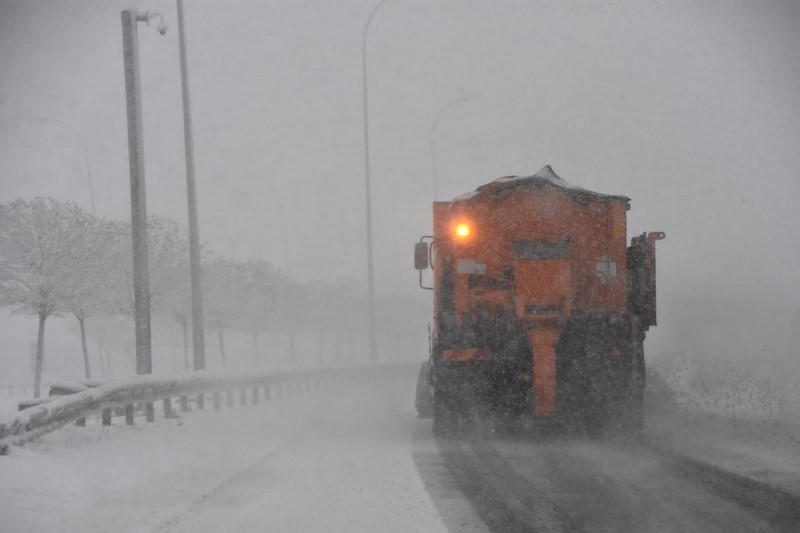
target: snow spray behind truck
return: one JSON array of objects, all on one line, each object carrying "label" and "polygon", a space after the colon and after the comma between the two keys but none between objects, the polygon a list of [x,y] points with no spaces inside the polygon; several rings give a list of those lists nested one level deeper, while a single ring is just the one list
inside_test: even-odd
[{"label": "snow spray behind truck", "polygon": [[[643,341],[650,326],[656,325],[655,242],[666,237],[661,231],[634,236],[629,247],[626,241],[626,216],[630,199],[623,196],[605,195],[569,185],[547,166],[532,176],[502,177],[450,202],[433,202],[433,236],[423,236],[415,247],[415,266],[420,272],[420,286],[433,291],[434,298],[430,361],[422,369],[428,379],[419,379],[418,407],[430,403],[435,434],[456,432],[465,422],[486,417],[519,418],[578,425],[594,431],[609,426],[641,428],[645,368]],[[423,284],[423,270],[433,268],[432,287]]]}]

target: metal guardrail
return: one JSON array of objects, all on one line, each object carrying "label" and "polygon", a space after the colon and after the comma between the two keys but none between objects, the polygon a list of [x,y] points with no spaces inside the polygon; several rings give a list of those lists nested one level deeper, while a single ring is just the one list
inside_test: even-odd
[{"label": "metal guardrail", "polygon": [[214,373],[202,371],[180,376],[161,376],[145,375],[113,380],[99,386],[64,396],[55,396],[53,400],[26,408],[13,415],[0,418],[0,455],[6,454],[12,444],[19,445],[75,422],[79,424],[92,414],[102,413],[103,425],[110,425],[113,408],[125,408],[126,424],[133,424],[134,405],[141,403],[148,405],[148,420],[152,421],[152,402],[163,399],[165,416],[172,416],[171,398],[179,398],[181,411],[188,411],[189,396],[196,395],[197,408],[204,409],[206,394],[212,394],[214,409],[220,409],[222,392],[226,394],[226,405],[233,405],[233,391],[240,390],[240,405],[247,402],[247,391],[251,391],[251,403],[258,403],[263,391],[264,400],[269,402],[273,387],[278,398],[282,388],[295,388],[296,392],[319,390],[324,387],[328,388],[352,386],[372,379],[415,376],[418,363],[395,363],[397,364],[373,365],[277,373],[261,372]]}]

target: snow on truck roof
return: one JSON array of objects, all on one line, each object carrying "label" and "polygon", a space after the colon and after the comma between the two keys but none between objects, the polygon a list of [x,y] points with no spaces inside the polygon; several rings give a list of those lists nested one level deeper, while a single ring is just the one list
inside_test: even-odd
[{"label": "snow on truck roof", "polygon": [[452,200],[453,202],[468,200],[485,191],[489,191],[506,190],[512,188],[528,186],[539,186],[548,184],[564,190],[581,196],[586,195],[601,198],[616,198],[621,199],[627,202],[631,199],[624,196],[614,195],[610,195],[599,193],[571,185],[556,174],[550,165],[546,165],[535,174],[528,176],[507,176],[498,178],[487,184],[480,186],[475,190],[457,197]]}]

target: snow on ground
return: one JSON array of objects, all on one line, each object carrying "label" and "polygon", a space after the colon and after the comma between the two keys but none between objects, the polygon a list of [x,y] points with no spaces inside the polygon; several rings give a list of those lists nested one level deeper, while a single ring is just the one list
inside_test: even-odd
[{"label": "snow on ground", "polygon": [[115,425],[108,429],[91,420],[86,428],[70,426],[0,457],[0,532],[18,533],[47,531],[72,532],[140,532],[327,531],[368,532],[447,531],[417,474],[412,455],[412,435],[416,417],[413,411],[412,383],[386,382],[342,392],[305,396],[285,396],[268,404],[188,414],[177,420],[159,420],[153,425],[138,419],[135,427],[126,427],[115,419]]}]

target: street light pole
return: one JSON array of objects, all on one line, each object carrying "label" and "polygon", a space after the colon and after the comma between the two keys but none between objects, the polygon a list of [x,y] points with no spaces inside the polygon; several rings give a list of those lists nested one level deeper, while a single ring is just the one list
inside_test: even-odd
[{"label": "street light pole", "polygon": [[366,235],[368,286],[368,311],[369,357],[375,360],[378,356],[378,350],[375,326],[375,299],[374,276],[373,240],[372,221],[371,198],[370,164],[369,143],[368,108],[367,58],[366,52],[367,35],[370,24],[378,9],[389,0],[382,0],[371,12],[364,27],[362,38],[363,107],[364,131],[365,177],[366,209]]},{"label": "street light pole", "polygon": [[[126,97],[131,199],[131,223],[133,255],[134,308],[137,374],[152,374],[151,331],[147,223],[141,93],[137,23],[141,21],[149,22],[150,16],[147,12],[141,16],[135,8],[121,11]],[[147,403],[146,414],[147,421],[154,421],[153,403]],[[161,34],[166,33],[166,27],[162,20],[158,27]]]},{"label": "street light pole", "polygon": [[141,93],[137,23],[138,14],[137,10],[122,10],[122,20],[128,135],[132,220],[131,225],[133,249],[134,312],[136,349],[136,369],[138,374],[147,374],[152,373],[149,289],[146,204]]},{"label": "street light pole", "polygon": [[177,9],[181,74],[186,168],[190,264],[192,312],[193,356],[194,370],[205,370],[204,323],[202,293],[202,269],[200,261],[200,246],[194,166],[192,127],[185,36],[183,8],[183,0],[177,0]]}]

